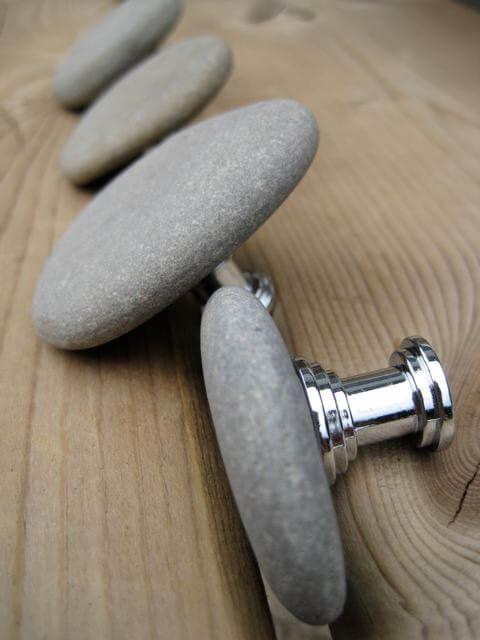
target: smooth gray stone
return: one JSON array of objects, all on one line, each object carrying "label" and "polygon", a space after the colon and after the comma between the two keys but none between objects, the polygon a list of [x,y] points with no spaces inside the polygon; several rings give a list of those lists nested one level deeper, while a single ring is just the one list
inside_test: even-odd
[{"label": "smooth gray stone", "polygon": [[217,92],[226,80],[231,67],[231,50],[221,38],[212,36],[202,36],[180,42],[160,51],[132,69],[96,100],[83,117],[66,145],[61,158],[61,167],[70,180],[77,184],[84,184],[122,166],[191,116]]},{"label": "smooth gray stone", "polygon": [[62,348],[79,349],[98,345],[125,333],[150,318],[200,281],[239,246],[274,212],[303,176],[315,154],[318,142],[318,130],[315,118],[307,108],[291,100],[272,100],[237,109],[207,120],[176,133],[130,166],[93,199],[58,242],[38,282],[33,305],[33,321],[39,335],[49,342]]},{"label": "smooth gray stone", "polygon": [[58,67],[53,83],[54,93],[61,104],[69,108],[83,107],[96,97],[111,81],[151,51],[154,47],[171,29],[179,17],[182,7],[182,0],[127,0],[113,10],[76,43]]},{"label": "smooth gray stone", "polygon": [[346,587],[342,547],[330,492],[304,394],[283,341],[270,315],[252,295],[238,287],[223,287],[212,296],[204,310],[201,329],[201,351],[206,390],[219,444],[232,490],[246,531],[264,576],[284,606],[300,619],[311,624],[329,624],[340,614],[344,604]]}]

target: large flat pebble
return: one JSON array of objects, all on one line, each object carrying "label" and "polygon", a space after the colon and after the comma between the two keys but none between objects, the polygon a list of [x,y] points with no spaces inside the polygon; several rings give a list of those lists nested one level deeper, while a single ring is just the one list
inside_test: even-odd
[{"label": "large flat pebble", "polygon": [[33,320],[38,334],[51,343],[63,348],[78,349],[95,346],[119,336],[145,321],[195,285],[241,244],[274,212],[303,176],[315,154],[318,142],[318,130],[315,118],[307,108],[292,100],[272,100],[237,109],[187,128],[172,136],[129,167],[96,196],[60,239],[46,265],[38,283],[33,304]]},{"label": "large flat pebble", "polygon": [[283,340],[270,315],[252,295],[238,287],[224,287],[215,293],[209,301],[202,317],[201,338],[202,364],[209,403],[222,455],[233,492],[247,533],[263,573],[281,601],[294,615],[311,624],[331,623],[340,613],[344,604],[346,588],[342,546],[330,492],[306,399]]},{"label": "large flat pebble", "polygon": [[180,42],[160,51],[136,66],[99,97],[84,115],[66,145],[61,158],[62,169],[73,183],[84,184],[122,166],[194,114],[216,93],[226,80],[231,67],[232,56],[229,47],[220,37],[202,36]]},{"label": "large flat pebble", "polygon": [[79,108],[88,104],[115,78],[151,51],[155,46],[171,29],[179,17],[182,7],[182,0],[127,0],[110,12],[78,41],[58,67],[53,83],[54,93],[62,105],[69,108]]}]

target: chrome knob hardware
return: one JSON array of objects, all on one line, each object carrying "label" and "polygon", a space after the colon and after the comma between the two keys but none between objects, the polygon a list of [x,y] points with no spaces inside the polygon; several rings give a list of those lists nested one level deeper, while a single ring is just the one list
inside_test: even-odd
[{"label": "chrome knob hardware", "polygon": [[213,293],[222,286],[239,286],[254,295],[271,314],[275,304],[276,293],[274,284],[272,279],[264,273],[256,272],[242,272],[238,267],[232,258],[221,263],[205,278],[195,287],[195,293],[202,303],[205,304]]},{"label": "chrome knob hardware", "polygon": [[342,379],[333,372],[299,358],[293,361],[272,316],[250,294],[238,287],[221,287],[209,300],[202,316],[201,339],[202,362],[206,391],[217,438],[231,487],[246,531],[264,576],[283,604],[295,615],[309,624],[327,624],[336,619],[345,605],[346,577],[341,540],[329,486],[356,456],[359,446],[402,436],[410,436],[417,447],[443,449],[451,442],[454,430],[452,398],[445,373],[435,352],[425,339],[417,337],[406,338],[392,355],[387,368]]},{"label": "chrome knob hardware", "polygon": [[392,354],[387,368],[342,379],[334,372],[323,369],[319,364],[310,364],[301,358],[294,358],[294,365],[306,396],[328,479],[333,485],[337,475],[346,472],[349,462],[356,458],[358,447],[409,435],[416,447],[434,450],[444,449],[451,443],[454,433],[453,402],[446,375],[437,355],[429,343],[421,337],[408,337],[403,340],[399,349]]}]

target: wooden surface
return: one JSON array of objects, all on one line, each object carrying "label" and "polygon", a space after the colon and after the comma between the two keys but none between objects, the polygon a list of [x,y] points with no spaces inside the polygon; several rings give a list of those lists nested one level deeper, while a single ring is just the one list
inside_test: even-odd
[{"label": "wooden surface", "polygon": [[[246,4],[216,0],[192,0],[172,40],[208,31],[223,35],[234,49],[236,66],[229,83],[200,118],[260,99],[283,96],[300,99],[316,113],[322,133],[319,153],[306,179],[276,215],[237,253],[240,266],[266,270],[275,278],[280,298],[274,316],[292,352],[316,359],[344,375],[384,365],[391,350],[405,334],[422,333],[433,342],[447,366],[456,400],[457,436],[449,451],[433,455],[415,452],[402,443],[383,444],[362,452],[333,490],[348,562],[349,600],[345,616],[331,629],[335,638],[427,639],[480,638],[480,320],[480,180],[480,76],[480,14],[466,5],[439,0],[414,2],[347,0],[297,0]],[[228,490],[207,411],[198,352],[199,311],[188,297],[126,338],[84,354],[56,352],[36,339],[30,323],[30,306],[36,279],[53,243],[92,195],[69,186],[57,168],[57,155],[78,116],[60,111],[50,93],[50,77],[57,61],[77,35],[114,3],[89,0],[11,0],[0,4],[0,358],[0,637],[13,639],[272,638],[273,633],[263,591]],[[316,639],[325,633],[281,622],[279,636]]]}]

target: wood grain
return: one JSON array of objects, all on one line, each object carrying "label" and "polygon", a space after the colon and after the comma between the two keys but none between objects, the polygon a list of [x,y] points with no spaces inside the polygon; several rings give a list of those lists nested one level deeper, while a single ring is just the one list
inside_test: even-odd
[{"label": "wood grain", "polygon": [[[235,50],[235,70],[228,84],[200,118],[257,100],[281,96],[298,99],[314,110],[322,130],[320,151],[305,180],[274,217],[237,253],[239,265],[269,271],[280,293],[275,318],[292,352],[316,359],[344,375],[384,365],[386,357],[404,335],[420,332],[433,342],[446,364],[456,400],[457,436],[450,450],[434,455],[410,451],[404,443],[382,444],[362,452],[333,490],[348,562],[349,600],[344,617],[331,629],[335,638],[425,639],[480,638],[480,396],[480,267],[479,100],[480,12],[445,0],[416,1],[294,0],[266,4],[192,0],[171,40],[205,32],[222,34]],[[14,0],[0,4],[0,349],[0,398],[2,434],[0,453],[0,632],[1,638],[268,638],[273,634],[262,586],[226,483],[203,392],[198,347],[199,308],[188,297],[130,335],[89,353],[61,353],[35,339],[29,312],[37,276],[54,242],[93,194],[70,187],[57,168],[58,153],[78,117],[57,108],[49,87],[54,66],[78,34],[114,3],[94,1]],[[305,631],[282,618],[278,636],[315,638],[325,631]]]}]

